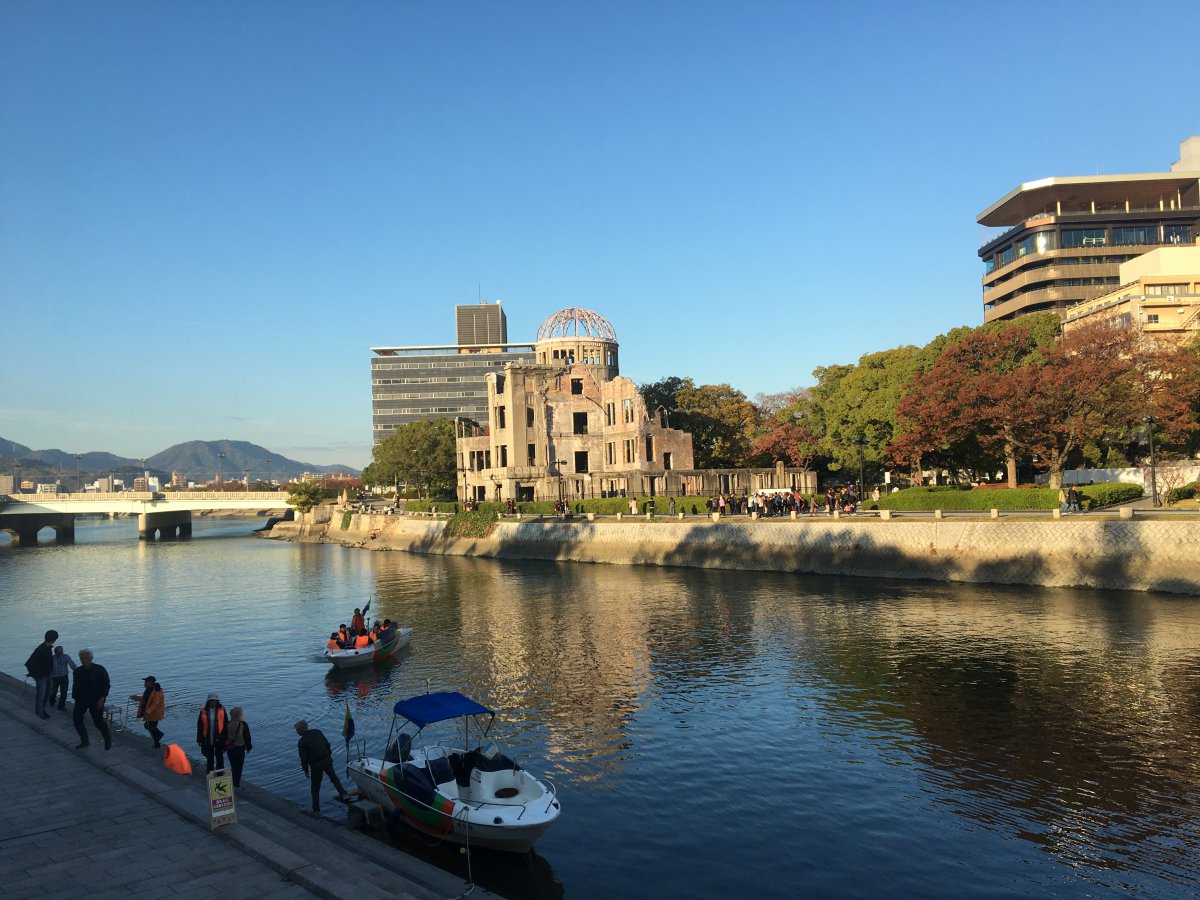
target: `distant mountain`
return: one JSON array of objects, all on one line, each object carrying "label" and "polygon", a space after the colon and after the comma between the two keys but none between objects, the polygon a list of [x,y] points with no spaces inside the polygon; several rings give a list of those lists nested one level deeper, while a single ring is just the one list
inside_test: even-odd
[{"label": "distant mountain", "polygon": [[[174,470],[181,472],[190,480],[200,482],[214,479],[222,473],[227,481],[242,479],[245,472],[251,480],[285,480],[297,477],[306,472],[360,474],[358,469],[343,465],[325,466],[294,460],[245,441],[218,440],[214,441],[193,441],[173,446],[146,459],[144,469],[166,480]],[[11,473],[14,468],[14,458],[22,476],[34,480],[50,480],[64,476],[69,478],[77,473],[86,480],[92,480],[96,475],[113,473],[128,481],[143,471],[142,460],[120,457],[103,451],[90,451],[76,456],[58,449],[34,450],[22,444],[0,437],[0,473]]]},{"label": "distant mountain", "polygon": [[[222,471],[227,479],[241,479],[243,471],[248,471],[248,477],[252,480],[278,479],[296,477],[306,472],[359,474],[359,470],[344,465],[324,466],[293,460],[254,444],[243,441],[220,440],[216,441],[193,441],[173,446],[147,459],[148,466],[166,472],[181,471],[194,480],[204,480],[215,477]],[[218,454],[224,454],[223,460]]]}]

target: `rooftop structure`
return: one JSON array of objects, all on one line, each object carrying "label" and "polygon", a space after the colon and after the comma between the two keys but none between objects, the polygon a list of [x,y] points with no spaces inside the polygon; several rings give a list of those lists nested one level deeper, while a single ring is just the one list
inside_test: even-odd
[{"label": "rooftop structure", "polygon": [[502,345],[507,343],[507,328],[506,317],[499,301],[493,304],[459,305],[455,307],[456,323],[456,341],[458,345],[470,346],[485,345]]},{"label": "rooftop structure", "polygon": [[1027,313],[1052,310],[1064,317],[1073,304],[1091,300],[1119,286],[1119,266],[1157,247],[1191,244],[1200,232],[1200,137],[1191,137],[1181,145],[1180,158],[1168,172],[1045,178],[1020,185],[978,215],[980,225],[1008,229],[989,240],[978,252],[986,267],[983,282],[984,320],[1008,319]]}]

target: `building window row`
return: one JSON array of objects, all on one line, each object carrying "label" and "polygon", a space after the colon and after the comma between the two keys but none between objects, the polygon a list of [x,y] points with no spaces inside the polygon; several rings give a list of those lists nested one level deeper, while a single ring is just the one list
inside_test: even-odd
[{"label": "building window row", "polygon": [[459,415],[468,410],[474,411],[474,408],[459,406],[439,406],[435,407],[395,408],[378,408],[373,410],[373,414],[376,418],[386,416],[428,416],[432,414],[444,413],[450,415]]},{"label": "building window row", "polygon": [[412,392],[390,393],[373,393],[372,399],[377,401],[386,400],[406,400],[487,397],[486,392],[474,391],[448,391],[446,392]]},{"label": "building window row", "polygon": [[433,376],[431,377],[395,378],[379,378],[371,380],[373,385],[412,384],[437,383],[456,383],[476,380],[468,377],[456,376]]},{"label": "building window row", "polygon": [[1017,259],[1058,249],[1085,248],[1110,246],[1137,246],[1167,244],[1187,244],[1191,238],[1191,227],[1184,223],[1160,223],[1126,226],[1079,228],[1064,228],[1059,231],[1040,231],[1028,235],[984,258],[985,275],[1012,263]]},{"label": "building window row", "polygon": [[512,359],[488,360],[482,360],[476,357],[466,361],[448,360],[436,360],[426,359],[419,361],[403,362],[372,360],[372,370],[407,369],[423,369],[478,368],[493,368],[502,366]]}]

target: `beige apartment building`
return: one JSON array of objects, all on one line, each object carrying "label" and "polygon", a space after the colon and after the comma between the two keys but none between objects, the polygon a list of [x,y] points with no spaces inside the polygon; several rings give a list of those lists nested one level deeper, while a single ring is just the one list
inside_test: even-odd
[{"label": "beige apartment building", "polygon": [[681,493],[678,471],[693,469],[692,435],[670,428],[662,411],[648,410],[634,382],[618,374],[618,345],[612,325],[602,316],[590,310],[569,307],[543,321],[534,344],[534,364],[510,363],[487,376],[487,422],[458,417],[456,423],[460,498],[479,500],[522,500]]},{"label": "beige apartment building", "polygon": [[1181,144],[1180,158],[1167,172],[1047,178],[1022,184],[984,210],[976,219],[982,226],[1007,229],[987,241],[978,252],[984,263],[983,290],[984,322],[1010,318],[1033,312],[1054,311],[1065,319],[1071,307],[1111,293],[1124,283],[1118,271],[1122,265],[1157,248],[1192,245],[1200,235],[1200,137],[1191,137]]},{"label": "beige apartment building", "polygon": [[1063,324],[1064,333],[1101,322],[1117,327],[1136,328],[1149,340],[1166,343],[1181,343],[1193,338],[1200,329],[1200,243],[1188,246],[1158,248],[1119,266],[1119,287],[1092,300],[1077,304],[1067,311]]}]

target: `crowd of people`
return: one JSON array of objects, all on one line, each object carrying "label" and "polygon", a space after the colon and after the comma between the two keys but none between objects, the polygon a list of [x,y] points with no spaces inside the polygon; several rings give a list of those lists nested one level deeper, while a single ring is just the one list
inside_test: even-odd
[{"label": "crowd of people", "polygon": [[367,629],[364,611],[356,607],[349,626],[342,622],[337,631],[331,633],[327,641],[327,649],[335,651],[354,649],[366,649],[378,643],[383,644],[389,643],[396,635],[397,625],[387,618],[375,622],[371,628]]},{"label": "crowd of people", "polygon": [[[78,665],[58,642],[59,633],[49,629],[25,663],[28,675],[34,679],[34,713],[43,719],[50,719],[49,707],[65,712],[69,681],[74,680],[69,689],[73,703],[73,723],[80,740],[75,749],[90,747],[90,734],[86,724],[88,717],[103,740],[105,751],[112,748],[112,728],[106,712],[112,685],[107,669],[94,661],[94,652],[87,648],[80,650]],[[198,715],[196,740],[210,772],[224,767],[224,756],[228,754],[234,785],[239,786],[246,755],[252,748],[251,734],[240,707],[234,707],[227,715],[216,694],[210,694]],[[129,699],[137,703],[136,717],[141,720],[156,749],[161,747],[164,734],[159,726],[166,716],[165,692],[155,676],[145,676],[141,692],[129,695]]]},{"label": "crowd of people", "polygon": [[[76,749],[85,749],[91,744],[85,717],[90,717],[107,750],[112,748],[112,727],[105,712],[112,685],[106,668],[95,662],[92,649],[80,649],[78,664],[58,643],[59,633],[53,629],[46,631],[42,642],[33,650],[25,664],[27,673],[34,681],[34,713],[42,719],[51,719],[50,708],[66,711],[68,685],[73,703],[73,722],[80,739]],[[210,693],[196,718],[196,742],[210,772],[224,768],[227,757],[234,787],[240,787],[246,758],[253,748],[252,733],[240,705],[226,711],[217,693]],[[333,765],[332,750],[324,734],[301,719],[293,726],[299,738],[297,746],[302,772],[310,782],[313,813],[319,814],[319,792],[326,775],[343,801],[348,795]],[[137,719],[141,719],[156,748],[161,748],[164,734],[160,727],[168,710],[163,687],[153,675],[145,677],[141,692],[129,695],[129,700],[137,702]],[[355,609],[350,628],[344,625],[330,637],[353,646],[365,638],[368,643],[385,642],[394,637],[397,627],[389,618],[377,623],[368,631],[363,610]]]},{"label": "crowd of people", "polygon": [[811,498],[801,493],[792,491],[761,491],[745,496],[719,494],[706,500],[706,509],[711,513],[716,512],[722,515],[756,515],[762,518],[789,516],[794,513],[814,516],[823,513],[830,516],[836,511],[846,514],[855,514],[858,510],[860,501],[852,487],[844,486],[838,488],[830,487],[822,498],[815,495]]}]

